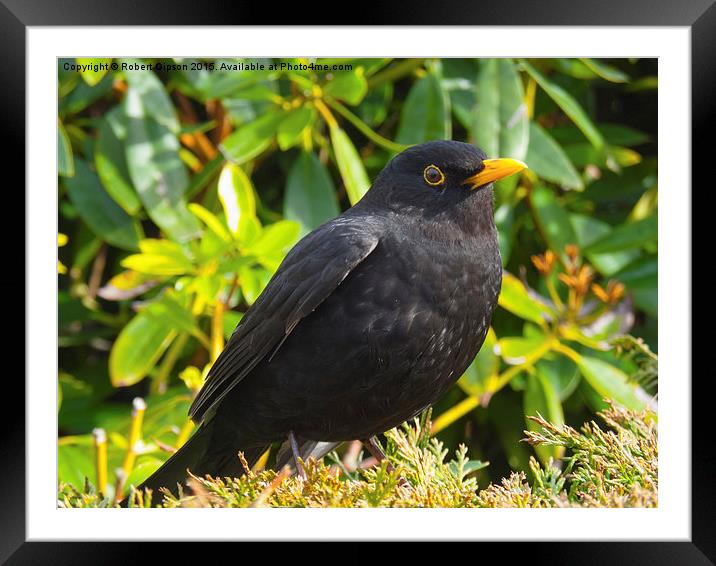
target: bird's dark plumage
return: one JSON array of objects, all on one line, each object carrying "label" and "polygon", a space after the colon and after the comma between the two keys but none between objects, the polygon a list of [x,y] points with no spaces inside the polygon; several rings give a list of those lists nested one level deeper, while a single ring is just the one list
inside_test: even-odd
[{"label": "bird's dark plumage", "polygon": [[184,478],[187,467],[197,474],[227,475],[239,472],[237,453],[244,450],[256,458],[271,443],[285,440],[290,430],[314,449],[316,441],[336,442],[373,436],[397,425],[434,403],[461,375],[478,352],[486,336],[499,293],[502,269],[493,217],[493,191],[490,184],[479,189],[463,184],[486,168],[484,153],[470,145],[449,140],[413,146],[395,157],[378,176],[369,192],[351,209],[307,235],[291,250],[262,294],[241,320],[191,407],[190,416],[201,426],[193,439],[144,484],[148,487],[171,486]]}]

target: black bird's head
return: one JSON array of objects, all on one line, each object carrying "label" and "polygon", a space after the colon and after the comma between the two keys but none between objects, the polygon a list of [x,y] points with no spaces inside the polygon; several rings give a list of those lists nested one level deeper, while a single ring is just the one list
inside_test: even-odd
[{"label": "black bird's head", "polygon": [[468,225],[482,222],[487,217],[492,224],[493,200],[492,182],[526,169],[525,163],[510,158],[489,159],[483,151],[470,144],[454,141],[432,141],[410,147],[393,158],[378,176],[364,199],[367,204],[388,209],[400,215],[443,223],[447,221]]}]

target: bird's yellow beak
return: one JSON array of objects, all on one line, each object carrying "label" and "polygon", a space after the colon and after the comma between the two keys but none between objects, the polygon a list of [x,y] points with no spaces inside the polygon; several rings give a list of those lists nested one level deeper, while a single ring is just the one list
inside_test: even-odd
[{"label": "bird's yellow beak", "polygon": [[483,161],[484,168],[478,173],[466,179],[463,183],[471,185],[471,189],[476,189],[498,180],[519,172],[527,168],[527,165],[521,161],[509,158],[498,158],[494,159],[487,159]]}]

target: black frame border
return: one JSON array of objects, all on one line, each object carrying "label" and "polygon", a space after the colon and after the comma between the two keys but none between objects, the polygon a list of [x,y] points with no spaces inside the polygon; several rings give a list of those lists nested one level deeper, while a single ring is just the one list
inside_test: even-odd
[{"label": "black frame border", "polygon": [[[692,125],[692,186],[713,187],[711,170],[715,108],[711,101],[716,88],[716,0],[692,0],[687,3],[670,0],[602,0],[543,0],[538,3],[522,3],[518,0],[502,0],[469,5],[461,0],[442,1],[438,10],[431,0],[415,0],[408,9],[395,1],[355,13],[357,25],[416,25],[685,26],[691,29]],[[26,88],[26,30],[27,26],[166,25],[242,25],[325,24],[342,25],[334,4],[310,3],[303,22],[296,20],[300,7],[281,11],[272,5],[204,3],[200,6],[187,0],[128,0],[122,3],[96,0],[75,0],[59,2],[48,0],[0,0],[0,43],[3,55],[0,59],[0,74],[3,80],[0,99],[5,112],[2,117],[3,133],[11,140],[3,154],[7,163],[17,164],[25,162]],[[534,563],[602,564],[606,562],[664,564],[716,564],[716,491],[712,486],[716,473],[716,458],[710,449],[713,407],[709,406],[709,373],[692,380],[692,493],[691,542],[585,542],[535,543],[511,544],[510,557],[517,551]],[[25,405],[25,384],[8,372],[4,385],[5,399],[13,399],[18,414],[5,422],[0,450],[4,490],[0,513],[0,562],[11,564],[85,564],[145,561],[157,550],[157,556],[182,563],[188,559],[186,545],[163,543],[159,546],[136,542],[27,542],[25,524]],[[25,168],[11,167],[18,176],[15,186],[25,186]],[[15,252],[14,265],[24,265],[26,250]],[[16,195],[23,194],[18,210],[30,211],[24,193],[14,189]],[[10,283],[1,282],[0,289],[10,291]]]}]

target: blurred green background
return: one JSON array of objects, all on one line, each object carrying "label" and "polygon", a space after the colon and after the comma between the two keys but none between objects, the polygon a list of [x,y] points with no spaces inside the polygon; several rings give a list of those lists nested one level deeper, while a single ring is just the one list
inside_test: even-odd
[{"label": "blurred green background", "polygon": [[79,59],[58,61],[59,303],[59,480],[81,486],[87,478],[112,493],[116,469],[124,469],[124,485],[139,483],[193,432],[186,412],[210,365],[247,308],[254,302],[290,247],[306,233],[357,202],[386,162],[408,145],[438,138],[474,142],[490,155],[523,159],[530,169],[498,184],[495,207],[505,274],[500,304],[483,350],[461,380],[433,409],[433,429],[452,451],[460,442],[467,444],[471,458],[491,462],[480,474],[481,484],[504,476],[510,469],[527,470],[530,453],[544,461],[562,456],[559,449],[518,442],[532,425],[524,416],[539,413],[554,423],[579,424],[591,418],[607,398],[629,408],[642,408],[656,392],[656,371],[648,371],[657,345],[657,64],[655,59],[431,59],[255,60],[264,70],[234,70],[242,60],[150,60]]}]

